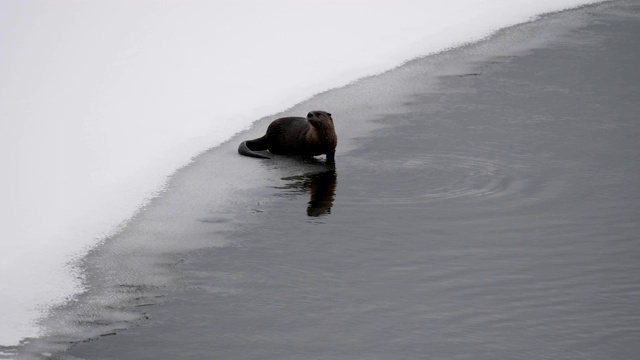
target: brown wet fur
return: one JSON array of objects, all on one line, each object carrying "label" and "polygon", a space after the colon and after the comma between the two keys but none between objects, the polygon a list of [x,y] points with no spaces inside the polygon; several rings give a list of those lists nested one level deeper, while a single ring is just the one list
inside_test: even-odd
[{"label": "brown wet fur", "polygon": [[326,154],[327,163],[334,163],[337,138],[331,114],[324,111],[310,111],[306,118],[300,117],[288,117],[277,119],[270,124],[264,136],[260,138],[246,141],[240,144],[238,151],[242,155],[263,158],[269,157],[253,152],[267,150],[274,154],[283,155],[300,155],[306,158]]}]

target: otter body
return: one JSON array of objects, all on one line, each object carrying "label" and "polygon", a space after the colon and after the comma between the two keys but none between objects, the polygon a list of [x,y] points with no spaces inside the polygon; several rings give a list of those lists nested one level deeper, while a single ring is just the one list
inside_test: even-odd
[{"label": "otter body", "polygon": [[335,163],[335,150],[337,143],[337,138],[331,114],[323,111],[311,111],[306,118],[300,117],[289,117],[277,119],[270,124],[265,135],[257,139],[245,141],[240,144],[238,151],[241,155],[267,159],[270,157],[254,152],[267,150],[274,154],[281,155],[300,155],[306,158],[326,154],[327,163]]}]

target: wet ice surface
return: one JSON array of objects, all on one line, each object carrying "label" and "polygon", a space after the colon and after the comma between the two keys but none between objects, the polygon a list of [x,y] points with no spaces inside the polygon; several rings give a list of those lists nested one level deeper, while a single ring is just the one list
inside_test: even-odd
[{"label": "wet ice surface", "polygon": [[[557,16],[503,32],[494,40],[436,57],[415,61],[397,70],[318,97],[290,111],[298,115],[311,108],[332,111],[340,138],[336,169],[279,157],[269,162],[234,155],[238,139],[205,155],[175,178],[165,196],[153,202],[123,234],[105,244],[87,259],[87,276],[94,290],[49,321],[63,324],[53,339],[63,349],[68,342],[92,336],[98,340],[82,343],[56,357],[99,359],[135,358],[314,359],[494,359],[499,358],[632,359],[640,352],[640,243],[640,140],[640,71],[636,68],[640,52],[640,8],[634,1]],[[242,137],[259,137],[270,119]],[[47,349],[46,340],[30,349]],[[585,21],[586,27],[562,30]],[[451,73],[436,80],[434,74]],[[527,34],[537,29],[534,40]]]}]

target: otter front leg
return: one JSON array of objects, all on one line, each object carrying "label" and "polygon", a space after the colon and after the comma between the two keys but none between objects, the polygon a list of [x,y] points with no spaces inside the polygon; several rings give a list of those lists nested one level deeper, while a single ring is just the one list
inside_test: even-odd
[{"label": "otter front leg", "polygon": [[326,155],[326,163],[331,165],[335,165],[335,151],[331,151],[333,152],[328,152]]}]

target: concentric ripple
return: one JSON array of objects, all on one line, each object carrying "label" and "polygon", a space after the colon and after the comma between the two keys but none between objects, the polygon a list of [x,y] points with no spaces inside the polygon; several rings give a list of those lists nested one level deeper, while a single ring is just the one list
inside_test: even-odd
[{"label": "concentric ripple", "polygon": [[362,182],[364,191],[370,181],[374,185],[380,183],[385,183],[384,190],[376,192],[376,198],[369,198],[369,202],[389,204],[394,203],[416,204],[447,199],[489,197],[501,197],[521,191],[526,184],[524,180],[518,178],[517,172],[505,166],[498,161],[479,157],[455,154],[439,154],[435,153],[405,160],[391,160],[381,161],[369,169],[370,174]]}]

